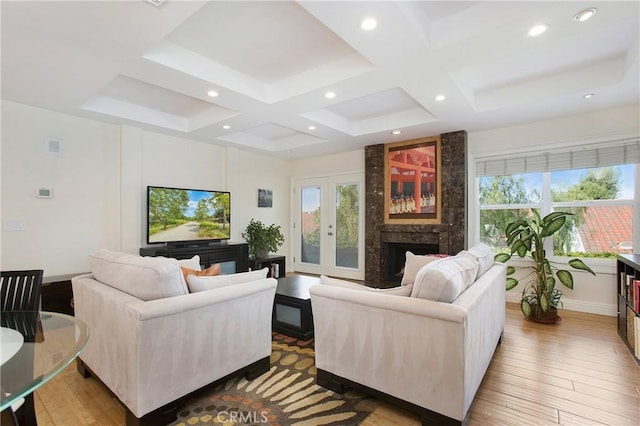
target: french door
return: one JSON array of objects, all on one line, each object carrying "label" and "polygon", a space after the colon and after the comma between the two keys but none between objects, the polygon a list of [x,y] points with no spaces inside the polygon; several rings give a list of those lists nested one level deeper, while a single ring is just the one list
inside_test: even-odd
[{"label": "french door", "polygon": [[297,179],[293,181],[294,190],[293,225],[294,254],[293,265],[295,271],[354,279],[364,279],[364,174],[350,174],[308,179]]}]

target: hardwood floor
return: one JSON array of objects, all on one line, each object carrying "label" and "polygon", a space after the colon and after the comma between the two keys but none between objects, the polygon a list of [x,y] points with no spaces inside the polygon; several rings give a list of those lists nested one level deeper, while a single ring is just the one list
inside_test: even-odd
[{"label": "hardwood floor", "polygon": [[[506,326],[502,343],[498,348],[472,406],[469,425],[609,425],[616,426],[640,424],[640,369],[617,333],[615,318],[562,310],[562,321],[555,325],[541,325],[524,320],[516,305],[508,304]],[[56,425],[61,426],[124,425],[124,411],[100,383],[93,379],[83,380],[72,365],[37,391],[35,401],[39,426]],[[419,425],[419,418],[383,403],[361,424],[366,426]]]}]

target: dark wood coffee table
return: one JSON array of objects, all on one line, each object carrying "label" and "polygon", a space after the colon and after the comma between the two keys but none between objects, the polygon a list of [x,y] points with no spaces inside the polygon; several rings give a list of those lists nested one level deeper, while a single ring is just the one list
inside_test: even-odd
[{"label": "dark wood coffee table", "polygon": [[302,340],[307,340],[313,337],[313,319],[309,289],[312,285],[316,285],[320,284],[320,279],[316,277],[300,275],[292,275],[287,277],[279,278],[276,292],[272,317],[272,327],[273,331]]}]

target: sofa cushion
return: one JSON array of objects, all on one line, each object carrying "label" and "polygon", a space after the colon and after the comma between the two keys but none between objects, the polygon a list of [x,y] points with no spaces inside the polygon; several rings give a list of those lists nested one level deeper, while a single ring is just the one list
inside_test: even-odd
[{"label": "sofa cushion", "polygon": [[402,296],[409,296],[413,287],[412,284],[392,288],[384,289],[373,288],[352,282],[321,275],[320,278],[321,284],[328,285],[350,289],[360,291],[366,291],[380,294],[384,294]]},{"label": "sofa cushion", "polygon": [[211,265],[208,269],[200,270],[192,269],[181,266],[181,270],[186,283],[188,275],[203,276],[213,276],[220,275],[221,271],[221,266],[219,263]]},{"label": "sofa cushion", "polygon": [[435,254],[433,255],[416,255],[407,250],[405,263],[401,285],[407,285],[413,283],[415,280],[416,275],[421,268],[427,264],[439,259],[449,256],[447,255]]},{"label": "sofa cushion", "polygon": [[163,257],[143,257],[131,254],[101,249],[90,255],[90,261],[91,271],[96,280],[145,301],[158,299],[186,294],[187,290],[183,282],[183,277],[177,260]]},{"label": "sofa cushion", "polygon": [[425,266],[417,273],[412,292],[411,297],[421,298],[435,301],[451,303],[468,287],[474,282],[479,267],[479,263],[469,256],[463,255],[448,258],[438,262],[434,262]]},{"label": "sofa cushion", "polygon": [[187,281],[190,293],[200,292],[232,285],[240,284],[267,278],[269,268],[265,268],[258,270],[233,274],[210,276],[202,276],[188,275]]},{"label": "sofa cushion", "polygon": [[494,253],[492,248],[485,244],[479,243],[468,250],[460,252],[459,254],[470,256],[474,259],[479,262],[479,267],[476,279],[480,277],[492,267],[494,263]]}]

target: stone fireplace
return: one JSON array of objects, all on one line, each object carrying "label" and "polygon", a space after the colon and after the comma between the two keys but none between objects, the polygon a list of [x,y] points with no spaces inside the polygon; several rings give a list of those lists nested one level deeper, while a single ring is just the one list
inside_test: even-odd
[{"label": "stone fireplace", "polygon": [[467,181],[466,177],[467,131],[458,131],[441,135],[441,174],[442,202],[441,223],[436,225],[419,225],[385,224],[384,219],[385,168],[384,159],[384,144],[365,146],[365,201],[366,205],[365,222],[365,282],[368,286],[384,288],[398,285],[399,281],[389,277],[390,271],[398,267],[389,263],[398,262],[397,258],[391,259],[391,248],[404,245],[429,251],[420,254],[434,253],[455,254],[465,248],[466,228],[466,189]]}]

